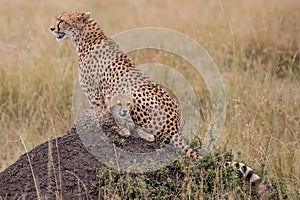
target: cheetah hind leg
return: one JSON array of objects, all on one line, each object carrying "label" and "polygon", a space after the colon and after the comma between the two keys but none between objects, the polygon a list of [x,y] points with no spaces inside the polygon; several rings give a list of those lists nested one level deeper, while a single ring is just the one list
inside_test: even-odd
[{"label": "cheetah hind leg", "polygon": [[117,133],[121,136],[125,137],[129,137],[130,136],[130,132],[127,128],[120,126],[112,126],[112,127],[116,132],[117,130]]},{"label": "cheetah hind leg", "polygon": [[155,139],[154,135],[148,133],[141,128],[137,128],[136,131],[137,134],[143,139],[149,142],[151,142],[155,141]]}]

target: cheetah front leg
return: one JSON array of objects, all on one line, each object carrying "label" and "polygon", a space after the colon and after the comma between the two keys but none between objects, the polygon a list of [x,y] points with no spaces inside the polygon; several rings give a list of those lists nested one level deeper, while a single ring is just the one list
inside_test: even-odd
[{"label": "cheetah front leg", "polygon": [[90,107],[91,109],[95,110],[96,114],[96,118],[99,119],[102,117],[103,110],[106,110],[106,106],[105,104],[103,95],[98,91],[100,90],[97,90],[93,93],[88,95],[89,99]]},{"label": "cheetah front leg", "polygon": [[103,108],[104,110],[105,106],[106,108],[103,95],[99,93],[98,89],[97,92],[93,95],[92,96],[90,101],[91,107],[95,109],[99,108]]}]

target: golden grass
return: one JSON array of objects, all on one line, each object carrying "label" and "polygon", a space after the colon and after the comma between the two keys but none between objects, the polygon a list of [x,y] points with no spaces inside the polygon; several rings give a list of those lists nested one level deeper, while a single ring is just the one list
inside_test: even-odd
[{"label": "golden grass", "polygon": [[[227,101],[227,117],[220,144],[241,153],[241,157],[257,168],[263,161],[271,178],[283,179],[288,183],[290,198],[295,197],[296,192],[300,193],[300,152],[299,148],[300,112],[300,91],[299,87],[300,73],[299,44],[300,28],[300,2],[296,0],[248,1],[226,0],[202,1],[198,0],[188,1],[171,1],[129,0],[101,1],[95,0],[82,3],[73,0],[59,1],[45,1],[1,0],[0,5],[1,16],[0,21],[0,135],[0,170],[4,169],[14,162],[25,151],[20,140],[20,135],[29,149],[44,141],[62,134],[73,123],[72,114],[72,91],[77,69],[77,56],[73,45],[68,42],[57,43],[51,34],[49,28],[56,14],[60,12],[74,10],[89,11],[109,36],[132,28],[154,26],[175,29],[190,36],[201,44],[210,54],[220,69],[226,89]],[[194,81],[193,82],[201,98],[201,87]],[[158,57],[158,62],[168,63],[164,58]],[[182,69],[177,65],[178,70]]]}]

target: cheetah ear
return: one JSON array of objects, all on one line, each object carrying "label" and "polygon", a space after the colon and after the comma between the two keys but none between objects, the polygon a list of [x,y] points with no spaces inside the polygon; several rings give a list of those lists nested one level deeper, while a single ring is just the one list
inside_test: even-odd
[{"label": "cheetah ear", "polygon": [[82,16],[84,19],[85,20],[91,17],[89,16],[91,15],[90,12],[84,12],[86,13],[82,13]]}]

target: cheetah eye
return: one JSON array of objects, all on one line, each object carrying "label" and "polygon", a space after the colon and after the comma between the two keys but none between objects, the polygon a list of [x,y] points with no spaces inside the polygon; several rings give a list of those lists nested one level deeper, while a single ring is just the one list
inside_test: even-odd
[{"label": "cheetah eye", "polygon": [[69,23],[61,19],[60,19],[57,25],[58,30],[63,27],[59,27],[62,26],[62,23],[64,25],[71,26]]},{"label": "cheetah eye", "polygon": [[128,103],[125,105],[129,107],[130,105],[130,103]]},{"label": "cheetah eye", "polygon": [[57,25],[58,32],[60,29],[61,22],[62,24],[64,21],[60,19]]},{"label": "cheetah eye", "polygon": [[121,107],[123,105],[121,103],[117,103],[116,105]]},{"label": "cheetah eye", "polygon": [[60,19],[57,25],[59,27],[60,24],[64,22],[64,21]]}]

